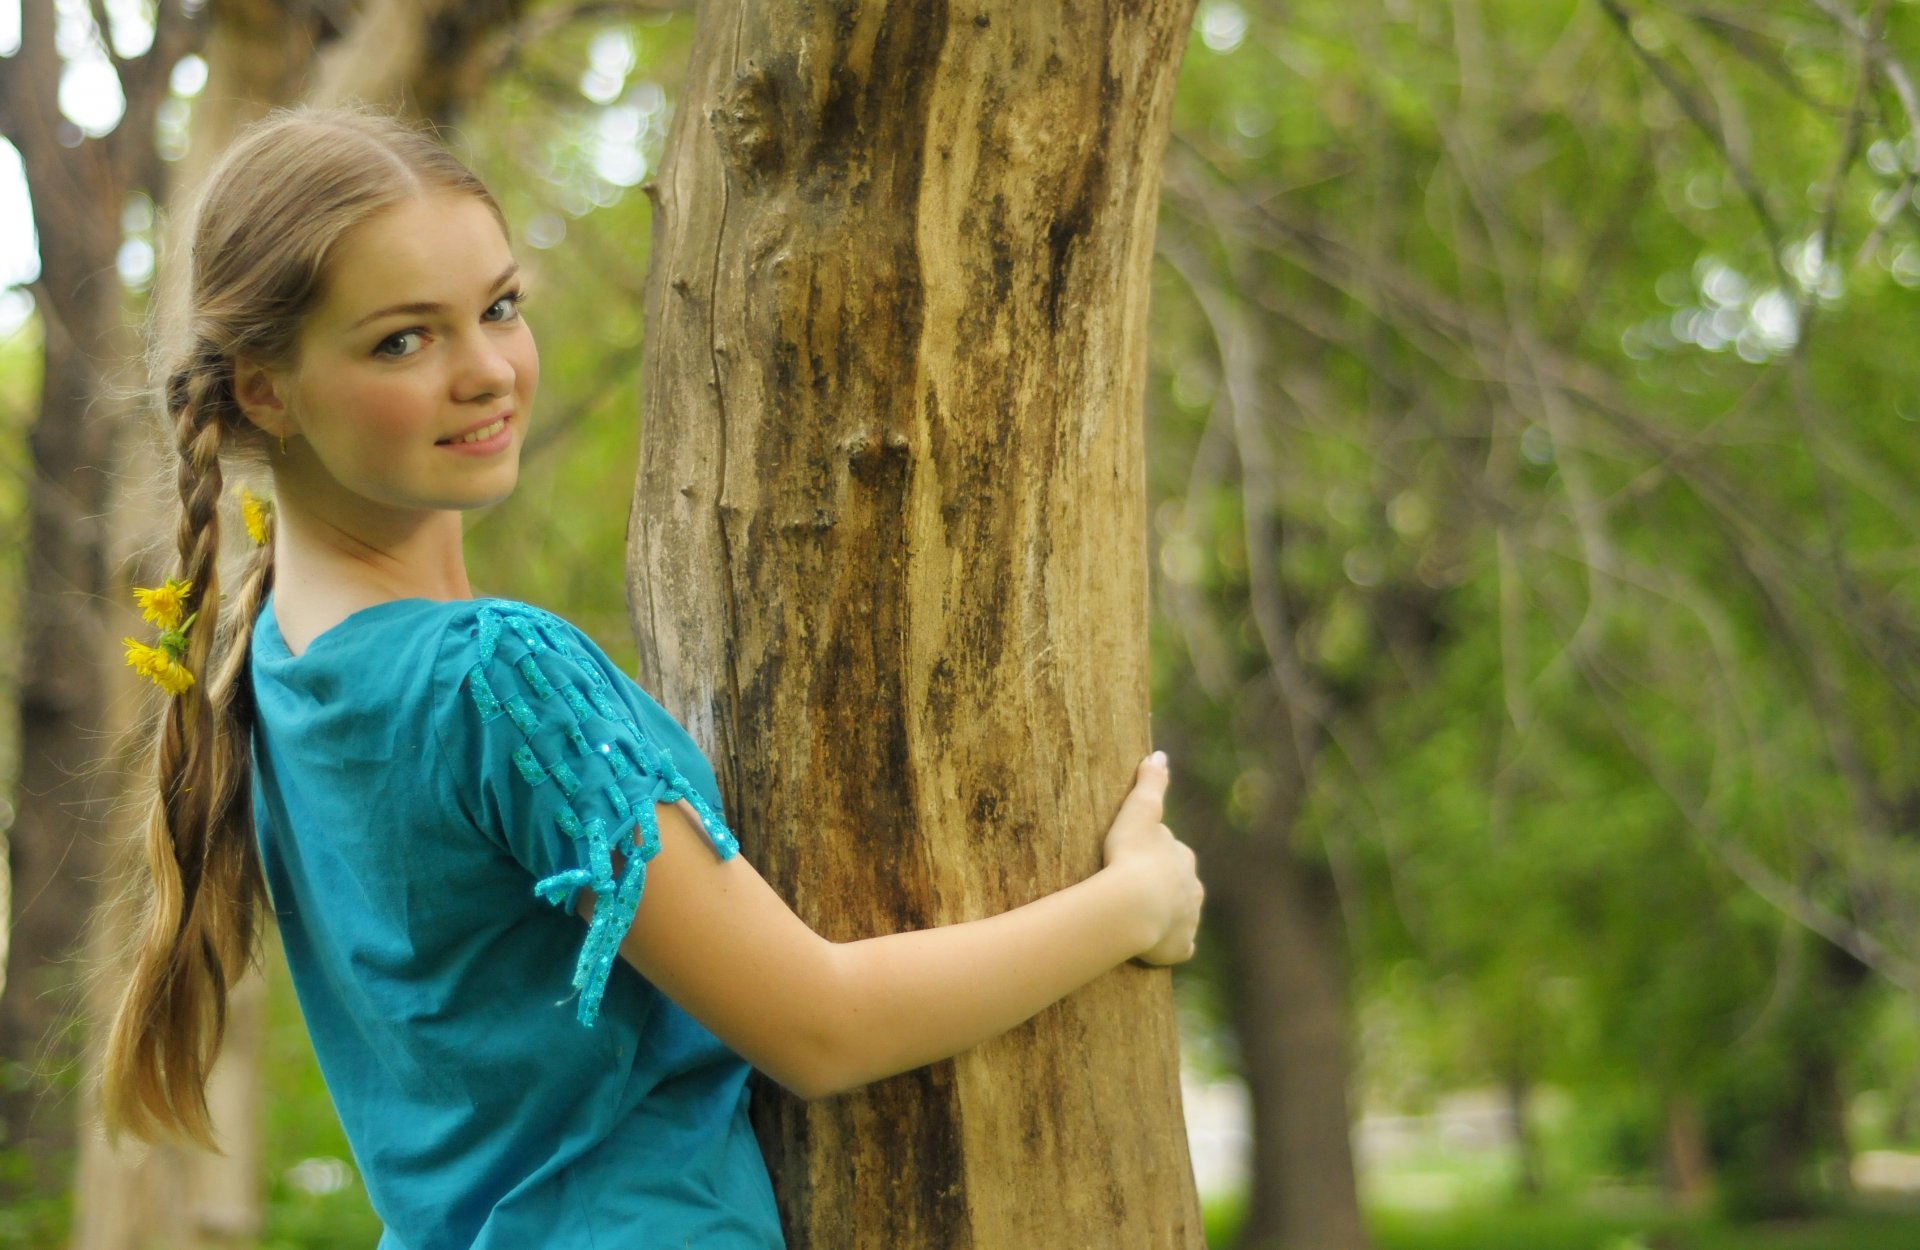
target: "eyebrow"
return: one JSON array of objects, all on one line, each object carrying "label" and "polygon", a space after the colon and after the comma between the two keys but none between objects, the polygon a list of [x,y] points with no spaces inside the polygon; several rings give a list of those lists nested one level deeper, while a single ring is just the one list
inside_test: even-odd
[{"label": "eyebrow", "polygon": [[[380,318],[397,314],[424,315],[444,312],[445,305],[435,302],[412,302],[388,306],[366,315],[351,325],[348,330],[354,330]],[[490,292],[504,284],[518,272],[519,266],[515,260],[486,288]]]}]

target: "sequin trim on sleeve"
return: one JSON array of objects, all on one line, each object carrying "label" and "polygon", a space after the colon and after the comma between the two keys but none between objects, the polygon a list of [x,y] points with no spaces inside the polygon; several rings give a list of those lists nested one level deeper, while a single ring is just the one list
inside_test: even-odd
[{"label": "sequin trim on sleeve", "polygon": [[[595,663],[569,639],[565,621],[539,608],[501,601],[478,608],[477,659],[468,673],[468,690],[483,724],[506,715],[523,739],[510,753],[515,770],[532,788],[552,783],[564,798],[553,818],[561,834],[580,846],[584,865],[537,881],[534,892],[556,906],[564,906],[569,893],[581,887],[593,890],[595,908],[571,983],[579,993],[577,1019],[586,1026],[594,1025],[620,943],[630,926],[644,886],[646,865],[660,849],[655,804],[686,800],[697,814],[718,856],[724,860],[738,853],[738,842],[713,807],[676,767],[670,753],[654,743]],[[495,661],[501,632],[511,629],[527,651],[513,664]],[[565,744],[557,757],[542,758],[535,737],[543,726],[556,728]],[[615,781],[590,789],[580,778],[597,774],[588,765],[597,754]],[[616,726],[613,738],[595,742],[586,735],[586,723],[596,719]],[[640,803],[630,800],[628,778],[637,772],[643,780]],[[548,672],[535,659],[550,651],[563,661]],[[612,852],[618,850],[626,861],[618,881],[613,875]],[[611,834],[603,812],[612,814],[617,832]],[[587,685],[584,691],[569,677],[575,673]]]}]

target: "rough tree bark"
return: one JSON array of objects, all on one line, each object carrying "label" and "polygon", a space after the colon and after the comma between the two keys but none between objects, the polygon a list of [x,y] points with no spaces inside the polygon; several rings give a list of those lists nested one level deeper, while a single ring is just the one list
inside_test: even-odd
[{"label": "rough tree bark", "polygon": [[[1147,740],[1147,586],[1142,421],[1149,266],[1171,97],[1191,18],[1191,0],[1074,11],[995,0],[970,5],[714,1],[700,9],[683,100],[656,183],[643,381],[644,448],[629,536],[629,591],[644,680],[708,749],[749,856],[810,924],[835,940],[989,915],[1087,875]],[[972,1053],[835,1099],[802,1106],[762,1084],[756,1112],[791,1245],[802,1247],[1200,1246],[1202,1235],[1181,1116],[1169,974],[1129,965]]]}]

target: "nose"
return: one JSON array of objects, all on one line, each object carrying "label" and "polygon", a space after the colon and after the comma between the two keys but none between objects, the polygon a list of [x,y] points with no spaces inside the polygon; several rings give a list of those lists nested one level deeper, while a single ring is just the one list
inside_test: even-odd
[{"label": "nose", "polygon": [[467,348],[461,353],[459,369],[455,381],[455,397],[463,401],[489,399],[512,393],[517,376],[513,363],[499,344],[484,332],[469,337]]}]

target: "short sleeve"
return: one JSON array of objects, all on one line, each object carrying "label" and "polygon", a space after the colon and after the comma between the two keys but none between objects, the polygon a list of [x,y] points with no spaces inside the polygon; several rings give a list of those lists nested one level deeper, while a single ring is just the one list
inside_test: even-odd
[{"label": "short sleeve", "polygon": [[[573,973],[581,1024],[594,1024],[609,975],[642,894],[648,863],[660,849],[655,803],[689,802],[720,859],[732,858],[739,846],[717,810],[677,766],[670,751],[652,738],[573,627],[547,611],[510,600],[485,600],[470,616],[462,615],[442,640],[437,670],[449,688],[441,701],[442,741],[466,807],[482,830],[531,873],[533,894],[569,911],[580,888],[592,890],[596,906]],[[616,879],[612,853],[618,850],[625,862]]]}]

